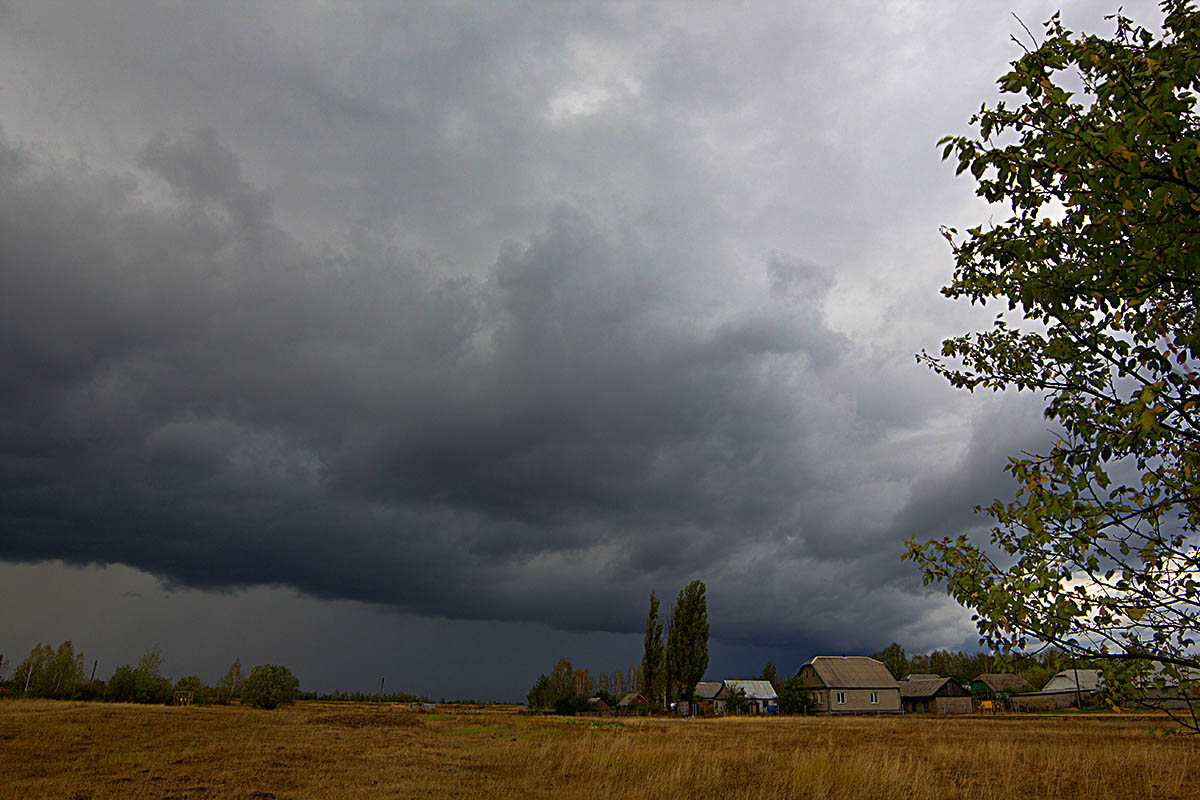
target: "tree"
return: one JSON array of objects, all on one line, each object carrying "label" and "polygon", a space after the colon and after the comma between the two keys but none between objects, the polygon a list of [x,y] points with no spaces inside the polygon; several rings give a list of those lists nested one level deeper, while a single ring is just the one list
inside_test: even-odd
[{"label": "tree", "polygon": [[235,659],[226,673],[217,683],[218,697],[221,702],[229,702],[235,697],[239,696],[243,681],[242,671],[240,665],[240,659]]},{"label": "tree", "polygon": [[1164,28],[1158,35],[1118,13],[1112,38],[1071,33],[1055,15],[1045,26],[1045,40],[1014,62],[998,86],[1017,100],[984,107],[972,120],[979,135],[945,138],[943,155],[974,175],[981,198],[1011,206],[1011,217],[999,224],[945,232],[957,261],[953,281],[942,290],[947,297],[1003,305],[992,328],[944,341],[940,357],[918,356],[958,388],[1035,391],[1046,399],[1045,415],[1058,434],[1044,452],[1011,458],[1007,469],[1017,483],[1013,501],[995,500],[985,511],[995,520],[989,545],[962,536],[921,543],[909,538],[906,556],[921,566],[926,584],[944,582],[949,594],[974,612],[982,643],[1001,654],[1051,643],[1076,656],[1164,665],[1169,676],[1187,684],[1183,668],[1200,668],[1193,635],[1200,626],[1200,553],[1194,543],[1200,518],[1200,369],[1200,151],[1195,89],[1200,88],[1200,18],[1191,0],[1163,0]]},{"label": "tree", "polygon": [[750,708],[751,702],[746,696],[745,690],[739,687],[730,692],[725,700],[725,707],[728,712],[734,714],[740,714],[744,713]]},{"label": "tree", "polygon": [[760,679],[771,683],[773,687],[779,688],[780,683],[777,668],[773,661],[768,661],[765,665]]},{"label": "tree", "polygon": [[669,672],[680,685],[682,698],[692,701],[696,685],[703,677],[708,664],[709,627],[704,582],[695,580],[679,592],[671,619],[671,632],[667,656]]},{"label": "tree", "polygon": [[815,698],[808,688],[804,685],[800,677],[796,675],[784,681],[778,690],[777,704],[781,713],[788,714],[805,713],[815,705]]},{"label": "tree", "polygon": [[910,674],[910,665],[903,648],[900,644],[893,642],[881,652],[873,654],[872,657],[885,665],[893,677],[897,680],[902,680]]},{"label": "tree", "polygon": [[641,668],[641,688],[652,703],[658,703],[660,698],[659,686],[663,677],[662,673],[664,664],[663,627],[658,615],[660,603],[653,590],[650,595],[650,603],[644,638],[644,653]]},{"label": "tree", "polygon": [[37,697],[66,699],[77,695],[83,687],[84,679],[83,654],[75,650],[71,640],[66,640],[56,648],[40,643],[34,646],[26,657],[15,669],[11,683],[14,691],[28,696]]},{"label": "tree", "polygon": [[299,694],[299,682],[286,667],[279,665],[266,664],[255,666],[243,683],[241,689],[241,701],[261,709],[273,709],[282,704],[294,704]]},{"label": "tree", "polygon": [[546,694],[546,704],[550,707],[557,707],[576,694],[574,669],[571,660],[562,657],[556,664],[550,676]]},{"label": "tree", "polygon": [[535,709],[541,709],[546,708],[549,683],[549,678],[543,672],[535,682],[527,694],[527,703],[530,708]]}]

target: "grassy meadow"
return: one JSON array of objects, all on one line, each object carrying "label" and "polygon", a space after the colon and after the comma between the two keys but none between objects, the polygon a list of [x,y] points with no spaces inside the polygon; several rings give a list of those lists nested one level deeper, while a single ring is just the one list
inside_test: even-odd
[{"label": "grassy meadow", "polygon": [[181,708],[11,699],[0,703],[0,798],[58,798],[62,800],[225,798],[406,798],[410,797],[581,798],[1032,798],[1200,798],[1200,738],[1162,735],[1173,728],[1165,719],[1079,716],[932,717],[724,719],[565,718],[519,715],[512,709],[439,708],[435,713],[418,713],[399,707],[309,702],[271,712],[237,707]]}]

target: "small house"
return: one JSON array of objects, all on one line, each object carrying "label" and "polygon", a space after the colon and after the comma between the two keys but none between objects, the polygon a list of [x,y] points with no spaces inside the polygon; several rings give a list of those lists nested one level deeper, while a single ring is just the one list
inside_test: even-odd
[{"label": "small house", "polygon": [[1095,703],[1104,682],[1100,669],[1070,669],[1058,673],[1051,678],[1041,691],[1015,695],[1012,699],[1013,710],[1024,711],[1040,711],[1053,710]]},{"label": "small house", "polygon": [[623,714],[645,714],[650,710],[651,704],[650,700],[643,691],[626,693],[618,702],[617,711]]},{"label": "small house", "polygon": [[761,680],[742,680],[732,679],[723,681],[723,686],[715,697],[715,701],[723,705],[722,711],[727,707],[728,698],[736,693],[741,692],[749,703],[748,711],[752,714],[760,714],[773,713],[778,710],[777,705],[777,694],[773,686],[769,681]]},{"label": "small house", "polygon": [[719,714],[724,712],[724,700],[718,701],[717,696],[725,684],[721,681],[701,681],[696,685],[693,695],[700,714]]},{"label": "small house", "polygon": [[610,713],[612,709],[604,699],[600,697],[588,697],[589,711],[604,714]]},{"label": "small house", "polygon": [[973,712],[971,693],[953,678],[921,675],[911,676],[899,682],[901,699],[903,710],[907,713],[959,714],[969,714]]},{"label": "small house", "polygon": [[804,664],[798,674],[802,682],[815,695],[813,713],[844,714],[901,713],[900,686],[883,664],[875,659],[863,656],[817,656]]}]

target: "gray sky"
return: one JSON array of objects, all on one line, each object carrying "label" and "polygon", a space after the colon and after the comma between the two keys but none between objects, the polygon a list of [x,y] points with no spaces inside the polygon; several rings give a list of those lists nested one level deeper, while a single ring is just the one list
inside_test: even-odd
[{"label": "gray sky", "polygon": [[[308,688],[392,686],[443,696],[517,697],[561,655],[600,671],[639,661],[648,592],[669,598],[694,577],[708,584],[715,678],[754,675],[769,657],[789,672],[816,652],[871,652],[897,639],[911,650],[974,645],[970,619],[899,560],[905,537],[955,534],[979,525],[970,507],[1006,493],[1005,456],[1046,437],[1036,398],[960,395],[915,362],[912,354],[991,319],[937,294],[953,268],[939,225],[973,226],[993,215],[934,147],[943,134],[962,131],[1018,49],[1014,11],[1036,32],[1057,6],[1046,2],[894,2],[710,4],[482,3],[6,3],[0,6],[0,496],[0,653],[16,660],[37,641],[71,639],[107,674],[158,643],[172,672],[216,679],[233,659],[286,662]],[[1106,33],[1108,4],[1065,3],[1067,25]],[[1126,12],[1151,23],[1152,3],[1125,3]]]}]

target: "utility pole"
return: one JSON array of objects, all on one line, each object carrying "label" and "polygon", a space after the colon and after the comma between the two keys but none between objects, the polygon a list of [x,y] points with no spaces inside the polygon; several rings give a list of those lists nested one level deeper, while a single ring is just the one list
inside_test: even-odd
[{"label": "utility pole", "polygon": [[382,711],[382,697],[384,685],[385,678],[381,676],[381,680],[379,694],[377,697],[377,711]]}]

